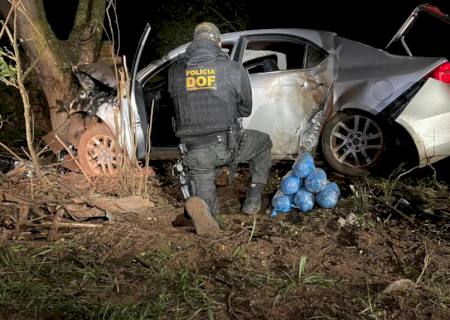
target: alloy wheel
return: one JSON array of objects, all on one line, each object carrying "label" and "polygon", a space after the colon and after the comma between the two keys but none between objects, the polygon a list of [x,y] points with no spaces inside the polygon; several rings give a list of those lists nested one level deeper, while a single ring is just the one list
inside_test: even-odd
[{"label": "alloy wheel", "polygon": [[378,159],[382,152],[384,143],[382,131],[379,125],[374,121],[368,117],[363,115],[354,114],[348,116],[337,122],[331,132],[330,139],[330,143],[332,154],[339,163],[354,168],[362,168],[370,166]]}]

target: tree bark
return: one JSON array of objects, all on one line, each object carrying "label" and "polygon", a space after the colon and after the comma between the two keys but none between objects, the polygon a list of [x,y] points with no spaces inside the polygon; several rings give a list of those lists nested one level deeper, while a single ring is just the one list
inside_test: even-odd
[{"label": "tree bark", "polygon": [[[50,109],[50,116],[53,129],[57,131],[64,127],[67,119],[70,103],[76,96],[79,89],[71,70],[72,65],[83,63],[91,63],[95,61],[101,41],[101,36],[103,32],[102,25],[105,14],[106,0],[80,0],[79,3],[73,28],[68,41],[58,40],[47,20],[43,0],[21,0],[17,10],[17,30],[29,64],[34,66]],[[10,10],[10,3],[5,0],[0,0],[0,12],[5,18]],[[57,132],[60,136],[64,137],[64,132]]]}]

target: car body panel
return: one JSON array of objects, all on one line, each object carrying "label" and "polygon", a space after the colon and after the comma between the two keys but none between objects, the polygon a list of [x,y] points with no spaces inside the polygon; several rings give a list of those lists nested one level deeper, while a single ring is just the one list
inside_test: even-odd
[{"label": "car body panel", "polygon": [[[322,112],[325,106],[334,82],[335,72],[333,55],[319,65],[310,69],[281,71],[250,75],[253,95],[253,107],[252,114],[248,117],[243,119],[244,128],[259,130],[270,135],[273,143],[272,154],[276,159],[293,159],[298,153],[300,148],[310,151],[317,145],[300,142],[309,141],[306,137],[312,135],[313,140],[318,139],[320,131],[314,131],[312,127],[308,127],[307,123],[314,117],[315,113]],[[326,119],[321,120],[322,125]]]},{"label": "car body panel", "polygon": [[444,58],[412,57],[394,55],[358,42],[339,37],[335,40],[338,45],[336,54],[339,66],[339,70],[336,82],[334,94],[334,105],[337,110],[352,109],[360,109],[375,115],[380,112],[396,99],[413,84],[421,79],[442,63],[446,61]]},{"label": "car body panel", "polygon": [[424,166],[435,162],[450,155],[450,85],[431,78],[429,78],[418,92],[395,121],[400,124],[406,129],[413,139],[416,144],[420,159],[420,165]]}]

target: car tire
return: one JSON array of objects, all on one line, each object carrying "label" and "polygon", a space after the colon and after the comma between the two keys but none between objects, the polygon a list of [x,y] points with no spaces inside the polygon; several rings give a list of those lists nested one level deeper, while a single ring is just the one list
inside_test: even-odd
[{"label": "car tire", "polygon": [[385,154],[387,141],[383,124],[371,115],[366,113],[352,112],[337,112],[325,125],[321,137],[321,147],[324,158],[331,167],[338,172],[350,176],[363,176],[374,172],[379,169]]},{"label": "car tire", "polygon": [[116,139],[114,135],[107,125],[103,123],[95,123],[89,125],[85,131],[81,135],[77,147],[79,164],[84,172],[85,173],[90,176],[105,175],[112,175],[117,173],[122,161],[122,152],[116,141]]}]

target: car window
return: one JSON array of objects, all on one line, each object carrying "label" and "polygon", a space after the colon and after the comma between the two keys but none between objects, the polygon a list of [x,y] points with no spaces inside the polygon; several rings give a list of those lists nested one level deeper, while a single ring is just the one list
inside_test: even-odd
[{"label": "car window", "polygon": [[306,46],[306,61],[305,68],[310,68],[314,67],[322,62],[328,55],[324,50],[312,43],[308,42]]},{"label": "car window", "polygon": [[259,73],[277,71],[282,71],[294,69],[302,69],[305,65],[305,43],[300,41],[295,41],[277,40],[273,41],[249,41],[244,51],[242,60],[243,66],[247,69],[249,73]]},{"label": "car window", "polygon": [[258,73],[274,71],[282,71],[286,70],[286,55],[280,52],[260,50],[245,50],[243,58],[243,65],[251,75],[253,73]]}]

